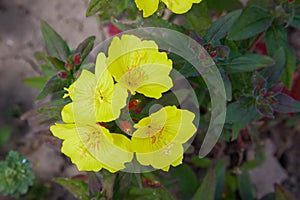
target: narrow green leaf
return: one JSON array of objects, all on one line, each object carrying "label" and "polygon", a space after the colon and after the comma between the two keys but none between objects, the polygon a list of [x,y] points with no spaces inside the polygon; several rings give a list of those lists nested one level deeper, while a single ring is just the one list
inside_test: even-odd
[{"label": "narrow green leaf", "polygon": [[206,0],[209,10],[222,11],[230,11],[242,8],[242,5],[240,1],[238,0],[228,0],[224,1],[216,0]]},{"label": "narrow green leaf", "polygon": [[275,200],[296,200],[292,195],[281,186],[277,184],[275,184]]},{"label": "narrow green leaf", "polygon": [[248,171],[247,171],[244,169],[243,168],[242,174],[239,175],[238,178],[239,193],[242,200],[254,200],[253,188],[252,184]]},{"label": "narrow green leaf", "polygon": [[66,178],[55,178],[54,181],[59,184],[63,186],[65,188],[77,198],[83,200],[89,200],[88,188],[88,184],[84,182],[83,181]]},{"label": "narrow green leaf", "polygon": [[225,37],[227,33],[239,17],[241,13],[241,10],[237,10],[228,14],[214,22],[209,29],[203,39],[208,43],[209,43],[213,41],[217,41]]},{"label": "narrow green leaf", "polygon": [[80,53],[81,57],[82,60],[86,60],[85,59],[89,54],[92,50],[94,45],[94,42],[96,37],[95,36],[91,36],[87,38],[84,41],[79,44],[75,51],[76,53]]},{"label": "narrow green leaf", "polygon": [[51,57],[55,57],[65,62],[66,62],[70,53],[70,50],[67,44],[63,39],[49,24],[44,21],[42,21],[41,24],[41,28],[44,39],[46,46],[47,51],[48,53]]},{"label": "narrow green leaf", "polygon": [[279,48],[272,58],[275,60],[275,65],[274,65],[270,67],[265,69],[266,70],[262,72],[265,73],[265,77],[267,77],[269,86],[271,86],[273,85],[279,81],[282,74],[285,68],[286,58],[285,51],[283,47]]},{"label": "narrow green leaf", "polygon": [[243,71],[248,72],[246,71],[251,71],[262,68],[271,66],[275,63],[273,59],[270,57],[257,54],[247,54],[234,58],[230,61],[225,63],[221,63],[221,65],[223,65],[225,70],[228,70],[232,72],[236,72]]},{"label": "narrow green leaf", "polygon": [[244,10],[239,18],[231,29],[228,34],[228,39],[231,40],[241,40],[249,38],[254,36],[261,32],[262,32],[268,29],[272,23],[273,19],[272,15],[269,11],[259,7],[254,6],[250,7],[249,7]]},{"label": "narrow green leaf", "polygon": [[216,185],[215,196],[215,200],[222,200],[222,195],[224,191],[226,183],[226,163],[227,163],[225,159],[223,159],[219,161],[214,170],[216,175]]},{"label": "narrow green leaf", "polygon": [[295,28],[300,29],[300,6],[296,6],[298,7],[294,8],[295,10],[295,15],[291,24],[291,26],[293,26]]},{"label": "narrow green leaf", "polygon": [[208,8],[205,0],[199,4],[194,5],[190,11],[185,14],[186,19],[188,23],[188,24],[191,28],[193,30],[200,34],[201,36],[205,34],[211,23],[211,19]]},{"label": "narrow green leaf", "polygon": [[209,170],[203,180],[200,187],[199,188],[195,194],[193,198],[195,200],[203,200],[201,199],[210,200],[214,200],[215,196],[216,184],[216,180],[215,173],[211,170]]},{"label": "narrow green leaf", "polygon": [[275,200],[275,193],[273,192],[271,193],[269,193],[260,199],[261,200]]},{"label": "narrow green leaf", "polygon": [[212,160],[209,158],[200,158],[197,156],[193,156],[191,162],[192,160],[193,165],[195,165],[197,167],[205,168],[209,168],[212,164]]},{"label": "narrow green leaf", "polygon": [[57,58],[53,57],[49,57],[51,56],[47,57],[47,58],[57,70],[65,70],[65,62],[62,61]]},{"label": "narrow green leaf", "polygon": [[175,199],[172,195],[168,193],[168,191],[163,188],[152,189],[150,188],[141,188],[143,189],[133,187],[133,188],[130,189],[128,193],[124,199],[127,200],[161,200],[175,200]]},{"label": "narrow green leaf", "polygon": [[288,42],[287,34],[286,30],[281,27],[277,26],[271,26],[266,33],[266,43],[268,52],[270,56],[274,57],[278,50],[278,49],[282,48],[285,52],[285,64],[284,69],[282,73],[281,78],[282,81],[286,87],[286,88],[290,89],[292,84],[292,78],[296,68],[296,56],[292,49],[291,48]]},{"label": "narrow green leaf", "polygon": [[275,95],[276,103],[272,105],[273,109],[278,112],[281,113],[287,113],[296,112],[300,112],[300,101],[298,101],[289,96],[285,94],[278,94],[276,97]]},{"label": "narrow green leaf", "polygon": [[36,99],[37,101],[41,100],[47,96],[48,95],[52,93],[59,92],[57,91],[62,91],[64,87],[68,87],[69,83],[70,82],[66,79],[61,79],[56,75],[54,75],[45,85],[44,87]]},{"label": "narrow green leaf", "polygon": [[247,3],[248,8],[250,6],[256,6],[267,9],[272,9],[274,8],[274,4],[273,0],[249,0]]},{"label": "narrow green leaf", "polygon": [[197,189],[198,185],[198,181],[195,173],[188,165],[184,164],[181,165],[175,168],[170,171],[171,175],[177,179],[177,185],[180,191],[181,196],[182,198],[186,198],[191,197],[191,196]]},{"label": "narrow green leaf", "polygon": [[37,76],[39,77],[33,77],[27,78],[22,81],[25,85],[32,87],[39,90],[42,90],[44,86],[47,81],[47,78],[42,76]]},{"label": "narrow green leaf", "polygon": [[88,17],[93,15],[100,11],[103,7],[103,6],[109,2],[109,0],[91,0],[91,1],[88,6],[86,13],[87,18]]}]

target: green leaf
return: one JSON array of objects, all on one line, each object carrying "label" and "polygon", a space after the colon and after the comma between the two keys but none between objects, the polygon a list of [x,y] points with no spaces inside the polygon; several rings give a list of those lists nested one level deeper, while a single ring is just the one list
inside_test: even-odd
[{"label": "green leaf", "polygon": [[12,131],[11,127],[7,126],[3,126],[5,127],[0,127],[0,147],[6,143],[9,139]]},{"label": "green leaf", "polygon": [[175,198],[170,195],[164,188],[153,189],[149,188],[143,188],[141,189],[139,188],[134,187],[130,189],[124,200],[133,200],[131,199],[138,200],[175,200]]},{"label": "green leaf", "polygon": [[195,173],[188,165],[184,164],[183,164],[179,166],[175,168],[174,168],[170,171],[171,175],[177,179],[177,185],[180,191],[181,197],[184,198],[189,198],[197,189],[198,185],[198,181]]},{"label": "green leaf", "polygon": [[55,178],[54,181],[59,184],[63,186],[65,188],[77,198],[83,200],[89,200],[88,184],[80,180],[76,180],[67,178]]},{"label": "green leaf", "polygon": [[255,36],[259,33],[264,31],[268,29],[268,27],[272,24],[273,18],[270,12],[266,10],[259,7],[254,6],[250,7],[249,7],[244,10],[239,18],[228,33],[228,39],[231,40],[241,40],[249,38]]},{"label": "green leaf", "polygon": [[233,123],[232,129],[232,140],[236,139],[240,130],[244,128],[244,127],[252,121],[260,118],[260,114],[256,111],[255,105],[251,98],[246,97],[242,97],[236,102],[232,103],[228,105],[226,113],[226,123]]},{"label": "green leaf", "polygon": [[102,7],[110,2],[109,0],[92,0],[89,4],[86,12],[86,16],[88,17],[93,15],[100,11],[100,10],[104,8]]},{"label": "green leaf", "polygon": [[66,62],[70,53],[70,50],[67,44],[63,39],[49,24],[44,21],[42,21],[41,24],[41,28],[44,39],[46,46],[47,51],[49,55],[49,56],[58,58],[59,59],[65,62]]},{"label": "green leaf", "polygon": [[274,5],[273,0],[250,0],[247,2],[247,6],[249,7],[252,6],[256,6],[270,10],[274,8]]},{"label": "green leaf", "polygon": [[76,53],[80,53],[81,57],[82,60],[86,60],[85,59],[89,54],[92,50],[94,45],[94,42],[96,37],[95,36],[91,36],[87,38],[84,41],[79,44],[75,51]]},{"label": "green leaf", "polygon": [[277,184],[275,184],[275,200],[296,200],[292,195],[281,186]]},{"label": "green leaf", "polygon": [[272,58],[275,60],[275,65],[272,66],[268,68],[266,68],[264,72],[266,77],[267,77],[269,86],[271,86],[275,84],[279,81],[282,74],[284,70],[286,61],[286,57],[284,48],[280,47],[282,48],[279,48]]},{"label": "green leaf", "polygon": [[227,163],[225,159],[223,159],[219,161],[214,170],[216,175],[216,185],[215,196],[215,200],[222,200],[222,195],[224,191],[226,183],[226,163]]},{"label": "green leaf", "polygon": [[33,77],[27,78],[22,81],[25,85],[32,87],[39,90],[42,90],[44,86],[47,81],[47,78],[43,76],[39,76],[37,77]]},{"label": "green leaf", "polygon": [[281,94],[281,93],[275,96],[276,103],[272,105],[273,108],[276,112],[283,113],[300,112],[300,101],[298,101],[289,96],[285,94]]},{"label": "green leaf", "polygon": [[62,61],[55,57],[50,57],[51,56],[47,57],[47,58],[57,70],[65,70],[65,62]]},{"label": "green leaf", "polygon": [[275,193],[271,192],[273,193],[269,193],[260,199],[261,200],[275,200]]},{"label": "green leaf", "polygon": [[244,169],[243,169],[241,174],[238,177],[238,181],[239,193],[242,200],[254,200],[253,188],[252,184],[248,171],[247,171]]},{"label": "green leaf", "polygon": [[222,11],[229,11],[236,10],[242,8],[242,5],[240,1],[238,0],[228,0],[224,1],[216,0],[206,0],[209,10]]},{"label": "green leaf", "polygon": [[37,101],[41,100],[47,96],[47,95],[60,91],[62,91],[64,87],[68,87],[69,85],[69,80],[65,79],[61,79],[56,75],[54,75],[45,85],[40,93],[36,99]]},{"label": "green leaf", "polygon": [[295,71],[297,62],[296,61],[296,56],[289,44],[286,30],[281,27],[277,26],[271,26],[266,33],[266,43],[268,52],[270,56],[274,57],[278,50],[278,49],[282,48],[285,52],[285,65],[284,70],[281,76],[281,79],[287,89],[291,89],[292,83],[292,78]]},{"label": "green leaf", "polygon": [[193,165],[197,167],[205,168],[209,168],[212,164],[212,160],[209,158],[203,157],[205,158],[200,158],[197,156],[193,156],[191,162],[192,160]]},{"label": "green leaf", "polygon": [[215,196],[216,184],[216,180],[215,173],[211,170],[209,170],[203,180],[200,187],[199,188],[195,194],[193,198],[195,200],[203,200],[201,199],[210,200],[214,200]]},{"label": "green leaf", "polygon": [[195,31],[201,35],[204,35],[209,27],[211,23],[211,19],[210,15],[208,11],[209,11],[205,0],[199,4],[195,4],[190,11],[185,14],[185,16],[189,26],[191,27],[191,29]]},{"label": "green leaf", "polygon": [[291,26],[293,26],[295,28],[300,29],[300,6],[296,6],[298,7],[294,8],[295,10],[295,15],[291,24]]},{"label": "green leaf", "polygon": [[231,101],[232,99],[232,85],[229,79],[229,78],[222,68],[220,67],[219,69],[222,77],[225,88],[226,93],[226,97],[227,101]]},{"label": "green leaf", "polygon": [[236,10],[222,17],[216,21],[211,25],[203,39],[208,43],[215,41],[217,41],[225,37],[227,33],[239,17],[241,13],[241,10]]},{"label": "green leaf", "polygon": [[274,60],[270,57],[257,54],[246,54],[232,59],[229,61],[225,63],[221,63],[222,67],[223,66],[226,71],[229,70],[230,72],[234,72],[245,71],[243,72],[251,71],[262,68],[271,66],[274,64]]}]

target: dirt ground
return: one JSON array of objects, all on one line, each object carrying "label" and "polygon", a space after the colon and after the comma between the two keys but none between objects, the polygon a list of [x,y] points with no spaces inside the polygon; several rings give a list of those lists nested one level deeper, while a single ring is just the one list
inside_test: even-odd
[{"label": "dirt ground", "polygon": [[[37,71],[32,68],[34,64],[33,54],[37,51],[44,51],[44,45],[40,28],[40,24],[41,20],[45,20],[74,48],[84,39],[89,36],[94,35],[97,37],[96,42],[102,41],[102,33],[94,17],[88,18],[85,17],[85,11],[88,4],[87,0],[82,1],[68,0],[63,1],[59,0],[0,0],[0,100],[0,127],[4,125],[9,125],[13,130],[12,139],[0,151],[0,159],[3,160],[9,148],[18,150],[28,157],[32,164],[36,177],[41,180],[51,180],[52,177],[63,176],[70,177],[79,173],[74,165],[65,169],[65,161],[58,149],[51,144],[41,142],[36,136],[33,129],[28,126],[27,122],[20,120],[20,115],[25,112],[34,107],[34,100],[38,91],[23,85],[22,80],[27,77],[35,76],[39,75]],[[59,194],[48,199],[67,199],[65,190]],[[4,198],[0,194],[0,199]],[[71,196],[70,199],[75,199]]]},{"label": "dirt ground", "polygon": [[[43,142],[36,137],[35,130],[28,126],[27,122],[20,120],[21,114],[31,109],[34,105],[34,100],[38,91],[23,85],[22,81],[24,78],[38,75],[38,72],[31,67],[34,66],[33,52],[45,50],[40,29],[40,24],[41,20],[45,20],[61,34],[72,47],[74,47],[87,37],[94,34],[97,38],[96,43],[103,39],[103,32],[96,22],[95,18],[85,18],[85,11],[89,0],[78,1],[72,0],[0,0],[0,108],[0,127],[4,125],[9,125],[13,130],[12,140],[0,150],[0,160],[4,158],[9,149],[16,149],[29,158],[33,166],[33,169],[38,179],[44,181],[48,181],[55,177],[59,176],[70,177],[79,174],[75,166],[66,164],[68,160],[63,158],[57,145]],[[274,183],[284,183],[300,200],[300,163],[298,159],[300,154],[300,149],[298,145],[300,142],[300,134],[293,130],[283,129],[276,129],[278,132],[271,133],[272,137],[266,141],[266,153],[268,157],[265,164],[251,172],[251,176],[260,196],[272,191]],[[283,138],[290,133],[291,131],[295,140],[285,149],[285,159],[288,164],[284,166],[275,155],[278,149],[279,142],[283,137],[277,135],[284,134]],[[48,199],[75,199],[70,195],[57,185],[53,185],[59,191]],[[300,56],[300,32],[293,33],[292,43],[295,49],[298,53],[298,59]],[[5,199],[3,198],[0,193],[0,199]]]}]

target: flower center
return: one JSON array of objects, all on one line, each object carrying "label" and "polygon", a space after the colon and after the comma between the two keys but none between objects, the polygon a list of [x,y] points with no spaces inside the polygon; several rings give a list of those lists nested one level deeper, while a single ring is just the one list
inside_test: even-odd
[{"label": "flower center", "polygon": [[141,82],[146,78],[144,71],[137,67],[133,67],[129,69],[128,69],[127,73],[121,78],[121,81],[128,86],[132,93],[140,86],[141,86]]}]

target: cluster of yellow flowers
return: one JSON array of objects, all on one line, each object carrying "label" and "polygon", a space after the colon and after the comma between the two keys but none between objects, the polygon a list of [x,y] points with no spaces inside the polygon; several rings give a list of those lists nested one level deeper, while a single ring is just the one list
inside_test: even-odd
[{"label": "cluster of yellow flowers", "polygon": [[191,111],[179,109],[175,106],[166,106],[135,123],[133,133],[129,135],[125,133],[111,133],[109,129],[101,125],[101,123],[110,122],[119,118],[121,111],[127,104],[129,94],[134,95],[138,93],[150,98],[160,98],[162,94],[173,87],[172,79],[169,75],[172,69],[172,63],[165,52],[160,52],[157,45],[154,41],[142,40],[133,35],[124,35],[120,38],[114,37],[108,50],[108,56],[102,53],[98,54],[95,67],[95,74],[83,69],[79,78],[67,89],[68,93],[63,98],[70,97],[72,101],[63,108],[62,113],[63,124],[55,124],[50,128],[54,136],[63,140],[61,152],[70,157],[72,162],[77,165],[79,170],[98,171],[104,168],[114,173],[125,168],[125,163],[132,162],[135,153],[136,160],[143,165],[168,171],[170,166],[177,166],[183,161],[183,146],[193,135],[196,131],[193,121],[195,116]]},{"label": "cluster of yellow flowers", "polygon": [[[180,14],[186,13],[189,9],[190,10],[194,2],[195,3],[199,3],[203,0],[161,0],[164,4],[166,4],[167,8],[171,10],[173,13]],[[159,0],[135,0],[135,2],[139,10],[143,11],[143,15],[144,17],[148,17],[155,13],[157,11],[159,4]]]}]

